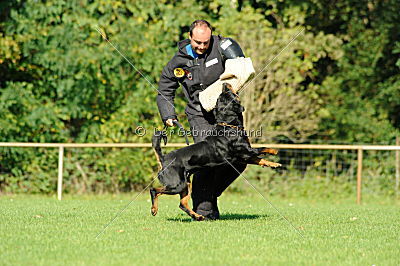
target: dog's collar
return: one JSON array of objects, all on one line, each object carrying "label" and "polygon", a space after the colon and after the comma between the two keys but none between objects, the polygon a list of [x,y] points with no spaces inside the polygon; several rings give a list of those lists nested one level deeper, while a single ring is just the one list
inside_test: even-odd
[{"label": "dog's collar", "polygon": [[229,127],[241,130],[244,130],[244,127],[240,126],[231,125],[226,123],[218,123],[217,125],[223,126],[225,127]]}]

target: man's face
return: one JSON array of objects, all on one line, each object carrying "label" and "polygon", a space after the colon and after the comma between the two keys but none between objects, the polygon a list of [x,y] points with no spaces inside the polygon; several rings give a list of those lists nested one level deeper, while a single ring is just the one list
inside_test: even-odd
[{"label": "man's face", "polygon": [[208,27],[204,26],[199,26],[194,28],[192,32],[192,36],[189,35],[190,41],[192,48],[196,53],[200,55],[205,53],[207,50],[210,44],[211,35],[211,31]]}]

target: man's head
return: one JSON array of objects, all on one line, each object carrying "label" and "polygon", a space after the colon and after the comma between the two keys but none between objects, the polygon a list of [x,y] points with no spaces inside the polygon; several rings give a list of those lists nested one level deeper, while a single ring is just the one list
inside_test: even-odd
[{"label": "man's head", "polygon": [[205,53],[209,47],[211,41],[212,29],[210,23],[205,20],[196,20],[191,24],[189,33],[189,37],[192,48],[196,53],[200,55]]}]

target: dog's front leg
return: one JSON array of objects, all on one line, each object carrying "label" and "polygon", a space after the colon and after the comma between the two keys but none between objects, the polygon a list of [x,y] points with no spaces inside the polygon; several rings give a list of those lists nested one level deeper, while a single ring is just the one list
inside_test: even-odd
[{"label": "dog's front leg", "polygon": [[278,150],[270,148],[263,147],[261,148],[256,148],[257,151],[259,155],[267,154],[271,154],[274,155],[278,154]]},{"label": "dog's front leg", "polygon": [[180,194],[180,203],[179,207],[191,217],[196,220],[199,221],[201,221],[205,219],[205,217],[194,212],[189,206],[190,195],[191,189],[191,183],[188,183],[188,185]]},{"label": "dog's front leg", "polygon": [[265,167],[265,166],[273,168],[277,168],[282,166],[281,164],[265,160],[266,159],[257,158],[257,157],[255,158],[251,158],[248,163],[250,164],[254,164],[259,165]]}]

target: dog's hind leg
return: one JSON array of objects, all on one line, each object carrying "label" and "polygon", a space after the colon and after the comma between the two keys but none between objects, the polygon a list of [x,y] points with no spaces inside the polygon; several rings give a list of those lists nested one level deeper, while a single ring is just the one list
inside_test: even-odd
[{"label": "dog's hind leg", "polygon": [[199,221],[201,221],[205,219],[205,217],[194,212],[189,206],[190,195],[191,187],[191,183],[188,183],[188,184],[187,188],[183,190],[180,194],[180,203],[179,207],[191,217],[196,220]]},{"label": "dog's hind leg", "polygon": [[158,197],[165,192],[165,187],[161,187],[163,188],[151,188],[150,191],[151,200],[152,202],[151,213],[154,217],[157,214],[158,210]]},{"label": "dog's hind leg", "polygon": [[281,164],[265,160],[266,159],[263,159],[255,157],[256,158],[252,158],[247,162],[250,164],[254,164],[259,165],[265,167],[265,166],[273,168],[277,168],[282,166]]}]

